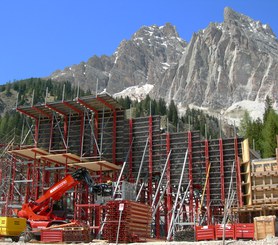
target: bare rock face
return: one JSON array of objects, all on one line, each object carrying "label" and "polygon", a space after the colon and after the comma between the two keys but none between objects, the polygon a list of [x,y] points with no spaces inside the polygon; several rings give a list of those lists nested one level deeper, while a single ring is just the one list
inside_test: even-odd
[{"label": "bare rock face", "polygon": [[80,85],[85,90],[95,91],[98,80],[98,92],[105,90],[112,94],[119,92],[131,86],[149,84],[153,84],[154,88],[150,95],[155,98],[164,97],[169,103],[172,98],[177,103],[185,106],[191,104],[218,110],[228,107],[235,103],[243,100],[262,101],[268,96],[278,102],[278,41],[270,27],[234,11],[230,8],[224,8],[224,23],[210,23],[207,28],[194,34],[188,44],[180,38],[174,26],[168,23],[164,26],[144,26],[133,35],[130,40],[123,40],[112,56],[94,56],[87,61],[53,73],[50,78],[63,81],[68,80]]},{"label": "bare rock face", "polygon": [[109,77],[107,70],[111,70],[113,66],[113,60],[110,56],[105,56],[97,57],[99,56],[94,56],[86,62],[81,62],[80,64],[71,66],[72,67],[67,67],[63,70],[58,70],[52,73],[49,78],[58,81],[71,81],[74,85],[82,87],[83,90],[95,91],[98,83],[98,91],[102,91],[106,88],[108,83]]},{"label": "bare rock face", "polygon": [[194,34],[177,66],[172,69],[168,69],[161,83],[156,85],[155,94],[160,95],[168,99],[174,98],[175,101],[184,105],[191,104],[216,109],[225,108],[236,102],[244,100],[264,101],[267,95],[277,101],[278,99],[278,75],[277,71],[278,61],[278,43],[276,38],[270,27],[241,14],[235,12],[229,8],[225,8],[224,13],[224,22],[219,24],[215,23],[211,23],[206,29]]},{"label": "bare rock face", "polygon": [[100,57],[94,56],[86,62],[66,68],[63,71],[59,70],[53,73],[49,78],[62,81],[69,80],[77,85],[79,83],[83,88],[95,91],[97,79],[98,81],[98,91],[103,91],[104,89],[108,92],[113,94],[131,86],[149,83],[153,84],[160,81],[166,69],[173,63],[177,63],[181,56],[186,45],[185,41],[181,39],[176,31],[175,27],[168,23],[164,26],[159,27],[155,25],[149,27],[145,26],[135,33],[130,40],[123,40],[116,51],[111,57],[105,56]]},{"label": "bare rock face", "polygon": [[110,73],[110,78],[108,84],[107,91],[113,93],[118,92],[128,87],[136,85],[142,85],[148,83],[152,84],[159,83],[166,69],[172,64],[177,62],[181,56],[186,45],[185,41],[180,39],[174,27],[167,23],[166,25],[161,27],[155,26],[147,27],[143,27],[133,35],[130,41],[123,41],[114,55],[115,57],[114,65]]}]

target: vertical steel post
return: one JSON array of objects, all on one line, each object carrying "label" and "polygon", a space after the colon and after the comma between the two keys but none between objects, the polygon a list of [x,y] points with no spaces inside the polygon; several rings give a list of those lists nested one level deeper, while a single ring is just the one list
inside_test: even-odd
[{"label": "vertical steel post", "polygon": [[48,149],[50,153],[52,146],[53,135],[54,125],[54,119],[55,115],[54,114],[55,112],[52,113],[51,124],[50,130],[49,145],[49,149]]},{"label": "vertical steel post", "polygon": [[66,116],[63,117],[64,121],[64,142],[66,142],[66,147],[65,145],[66,149],[66,153],[68,150],[68,117]]},{"label": "vertical steel post", "polygon": [[38,147],[38,142],[39,128],[39,120],[37,119],[35,119],[35,138],[34,136],[35,140],[35,147]]},{"label": "vertical steel post", "polygon": [[[27,203],[29,201],[30,195],[30,185],[32,184],[28,183],[26,184],[25,193],[25,198],[24,202]],[[30,180],[31,176],[31,163],[28,163],[27,168],[26,179],[29,180]]]},{"label": "vertical steel post", "polygon": [[[158,210],[155,215],[155,222],[156,238],[159,239],[160,237],[160,210],[158,206]],[[156,204],[159,205],[158,200],[159,202],[160,197],[160,195],[159,197],[160,192],[158,192],[158,196],[157,194],[155,198],[154,196]],[[158,184],[157,186],[157,181],[155,184],[156,186],[154,187],[159,188]]]},{"label": "vertical steel post", "polygon": [[99,233],[101,225],[101,206],[96,206],[95,211],[94,209],[95,213],[95,225],[97,228],[95,230],[95,235]]},{"label": "vertical steel post", "polygon": [[99,119],[98,113],[95,113],[94,116],[94,133],[96,142],[94,146],[94,156],[96,156],[99,154],[97,153],[101,154],[101,152],[99,152],[98,148],[97,144],[98,138],[98,128],[99,130],[98,125],[99,127],[98,123],[98,119]]},{"label": "vertical steel post", "polygon": [[[170,211],[172,210],[173,203],[172,201],[172,197],[171,178],[171,168],[170,157],[167,164],[166,174],[167,182],[168,183],[169,183],[167,187],[167,192],[166,209],[167,215],[165,215],[165,232],[166,236],[169,229],[170,222],[172,214]],[[166,150],[167,156],[170,152],[170,134],[168,131],[166,134]]]},{"label": "vertical steel post", "polygon": [[235,159],[236,169],[236,181],[237,195],[239,206],[240,207],[244,206],[243,205],[242,198],[241,178],[240,161],[238,155],[238,141],[236,136],[235,135],[234,142]]},{"label": "vertical steel post", "polygon": [[153,130],[152,128],[153,120],[152,116],[149,116],[149,172],[148,189],[149,193],[148,194],[148,202],[150,206],[152,202],[152,182],[153,164],[152,150],[153,146]]},{"label": "vertical steel post", "polygon": [[[188,153],[188,148],[185,154],[183,165],[180,177],[178,188],[176,195],[176,196],[173,208],[172,209],[172,214],[171,219],[167,236],[167,240],[169,241],[172,235],[173,228],[175,216],[176,209],[178,204],[178,201],[180,193],[181,186],[185,169],[185,166],[187,161]],[[192,183],[189,183],[189,187],[191,184]]]},{"label": "vertical steel post", "polygon": [[[210,198],[210,177],[208,176],[206,188],[206,197],[207,213],[207,222],[209,226],[212,222],[211,217]],[[209,170],[210,161],[209,160],[209,143],[207,139],[205,141],[205,158],[206,172],[210,171]]]},{"label": "vertical steel post", "polygon": [[15,158],[12,158],[12,176],[10,190],[10,196],[8,204],[9,203],[13,203],[14,197],[14,186],[16,174],[16,162]]},{"label": "vertical steel post", "polygon": [[224,206],[225,200],[225,180],[224,176],[225,178],[224,169],[224,158],[223,145],[223,141],[221,137],[219,140],[219,145],[220,167],[220,174],[221,190],[221,200]]},{"label": "vertical steel post", "polygon": [[[132,155],[132,149],[131,147],[129,158],[129,171],[128,175],[131,182],[135,181],[134,180],[132,168],[133,168]],[[133,122],[132,118],[130,119],[129,120],[129,145],[131,145],[133,140]]]},{"label": "vertical steel post", "polygon": [[144,151],[141,159],[140,165],[139,167],[137,176],[135,184],[135,190],[137,190],[138,182],[139,184],[140,176],[141,172],[144,161],[145,155],[147,148],[149,140],[149,136],[146,140]]},{"label": "vertical steel post", "polygon": [[190,183],[189,200],[189,213],[190,221],[192,222],[194,217],[193,212],[195,212],[193,206],[193,200],[194,196],[193,189],[193,171],[192,154],[192,135],[191,131],[188,131],[187,136],[188,134],[188,163],[189,179]]},{"label": "vertical steel post", "polygon": [[115,109],[113,109],[113,131],[112,146],[112,155],[113,163],[116,164],[116,148],[117,132],[117,114]]},{"label": "vertical steel post", "polygon": [[83,151],[83,146],[84,132],[85,120],[83,115],[85,114],[83,113],[81,114],[79,114],[80,120],[81,121],[80,128],[80,134],[79,138],[80,142],[80,156],[82,159]]},{"label": "vertical steel post", "polygon": [[34,200],[37,200],[39,197],[39,184],[40,178],[39,173],[40,175],[39,171],[39,167],[40,165],[38,159],[36,159],[36,154],[35,152],[34,167],[34,173],[33,171],[34,177]]},{"label": "vertical steel post", "polygon": [[153,201],[152,200],[152,204],[151,207],[153,208],[156,201],[156,196],[159,194],[161,185],[163,180],[164,176],[168,163],[171,153],[171,149],[169,153],[168,153],[166,161],[162,172],[160,178],[158,185],[156,186],[156,190]]}]

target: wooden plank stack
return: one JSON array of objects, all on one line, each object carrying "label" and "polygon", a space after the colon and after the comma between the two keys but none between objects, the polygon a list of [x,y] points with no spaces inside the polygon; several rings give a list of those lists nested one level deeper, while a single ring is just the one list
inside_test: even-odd
[{"label": "wooden plank stack", "polygon": [[264,216],[256,217],[254,218],[255,236],[255,240],[259,240],[264,239],[268,236],[275,237],[275,224],[276,216],[272,215],[273,216]]},{"label": "wooden plank stack", "polygon": [[90,227],[86,224],[82,222],[74,221],[74,222],[70,223],[52,226],[41,230],[41,241],[44,242],[90,242],[92,241],[91,236],[91,232]]},{"label": "wooden plank stack", "polygon": [[278,165],[276,159],[265,159],[262,161],[258,161],[252,162],[252,166],[253,170],[251,176],[252,174],[252,190],[253,198],[252,196],[253,205],[267,204],[271,204],[278,203]]}]

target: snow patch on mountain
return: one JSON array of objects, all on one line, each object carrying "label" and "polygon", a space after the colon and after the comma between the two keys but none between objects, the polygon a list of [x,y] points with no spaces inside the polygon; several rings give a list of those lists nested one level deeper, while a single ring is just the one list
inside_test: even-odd
[{"label": "snow patch on mountain", "polygon": [[[211,110],[210,108],[206,107],[200,107],[193,104],[188,105],[188,108],[192,109],[201,110],[205,113],[207,114],[215,117],[231,125],[239,126],[245,112],[247,111],[253,121],[257,120],[258,118],[262,120],[263,120],[263,115],[265,111],[265,104],[264,102],[252,101],[248,100],[244,100],[233,104],[233,105],[228,108],[217,111],[218,110]],[[178,107],[179,115],[182,116],[186,113],[186,107],[183,107],[181,103],[180,103],[176,106]],[[273,108],[278,111],[278,109],[274,103]]]},{"label": "snow patch on mountain", "polygon": [[136,86],[133,86],[129,87],[118,93],[115,93],[113,96],[116,98],[122,97],[124,98],[128,96],[131,100],[136,100],[140,101],[144,99],[150,92],[153,88],[155,86],[150,84],[146,84],[141,86],[140,85]]},{"label": "snow patch on mountain", "polygon": [[239,102],[238,102],[229,107],[224,113],[223,116],[230,124],[235,124],[237,127],[240,123],[240,122],[244,115],[244,114],[246,110],[249,114],[252,120],[255,120],[259,118],[262,120],[263,119],[263,115],[265,111],[265,104],[264,102],[252,101],[248,100],[244,100]]}]

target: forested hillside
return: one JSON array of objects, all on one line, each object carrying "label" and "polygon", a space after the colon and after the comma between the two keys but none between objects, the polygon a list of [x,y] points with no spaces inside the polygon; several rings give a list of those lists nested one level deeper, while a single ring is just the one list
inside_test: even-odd
[{"label": "forested hillside", "polygon": [[[228,137],[234,136],[233,134],[225,136],[224,132],[221,132],[218,119],[214,117],[207,115],[203,111],[195,109],[187,109],[185,115],[179,117],[178,110],[174,102],[172,100],[168,106],[164,99],[154,100],[147,95],[145,99],[140,101],[133,101],[128,97],[117,99],[124,109],[128,109],[133,108],[136,117],[144,117],[150,115],[156,115],[167,116],[168,122],[168,130],[172,132],[192,130],[199,130],[203,138],[209,138]],[[17,93],[17,105],[29,105],[45,102],[46,91],[48,101],[54,101],[61,100],[63,95],[65,100],[73,100],[77,95],[77,88],[72,86],[70,82],[60,83],[49,80],[45,80],[37,78],[18,81],[0,86],[0,93],[5,96],[10,96]],[[249,139],[250,144],[253,148],[261,153],[263,157],[272,157],[275,155],[276,141],[276,136],[278,133],[278,115],[273,109],[271,100],[267,97],[265,113],[263,120],[257,119],[256,121],[252,121],[248,113],[246,112],[237,131],[240,136]],[[14,109],[8,111],[0,117],[0,135],[1,143],[7,143],[14,137],[17,144],[19,143],[23,121],[22,116]],[[80,88],[78,96],[90,95]]]},{"label": "forested hillside", "polygon": [[262,120],[258,118],[256,121],[252,120],[249,114],[246,111],[241,121],[239,129],[239,135],[243,136],[244,138],[248,138],[250,146],[255,150],[260,152],[263,158],[274,157],[276,156],[275,150],[278,146],[277,147],[278,141],[278,115],[275,111],[272,106],[272,100],[267,96],[265,103],[265,110],[264,115]]},{"label": "forested hillside", "polygon": [[[31,79],[22,80],[0,86],[0,92],[2,96],[8,97],[15,97],[14,94],[17,94],[17,103],[15,98],[13,98],[13,104],[18,106],[23,105],[28,105],[40,103],[44,103],[45,101],[46,92],[48,91],[48,101],[61,100],[63,95],[63,89],[64,91],[64,99],[73,99],[77,94],[77,88],[72,86],[70,82],[61,83],[55,82],[49,79],[45,80],[38,78],[29,78]],[[13,109],[6,111],[0,118],[0,135],[1,143],[7,143],[11,138],[15,137],[17,144],[19,141],[23,121],[21,115],[16,111],[14,105]],[[81,96],[85,95],[85,91],[81,90],[79,92]]]},{"label": "forested hillside", "polygon": [[[126,109],[135,108],[135,117],[141,117],[150,115],[156,115],[167,116],[169,124],[169,130],[174,131],[199,130],[203,136],[208,135],[206,137],[217,138],[219,134],[218,119],[205,115],[201,110],[188,109],[186,113],[183,117],[178,117],[178,110],[173,101],[167,107],[165,100],[160,98],[158,101],[154,100],[147,96],[143,101],[133,101],[128,97],[122,98],[118,98],[118,102]],[[17,105],[28,105],[40,103],[44,103],[45,101],[46,91],[48,91],[47,100],[52,101],[61,100],[64,90],[64,99],[70,100],[76,97],[77,93],[77,87],[73,87],[69,82],[62,83],[51,80],[45,80],[37,78],[30,78],[32,79],[22,80],[0,86],[0,92],[5,96],[10,96],[16,93],[18,94]],[[23,121],[21,116],[14,108],[8,111],[0,117],[0,138],[6,142],[14,135],[15,135],[18,141],[21,131]],[[79,96],[90,95],[81,89],[80,89]],[[207,130],[205,130],[205,125],[207,125]]]}]

